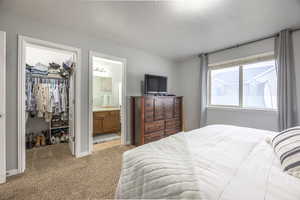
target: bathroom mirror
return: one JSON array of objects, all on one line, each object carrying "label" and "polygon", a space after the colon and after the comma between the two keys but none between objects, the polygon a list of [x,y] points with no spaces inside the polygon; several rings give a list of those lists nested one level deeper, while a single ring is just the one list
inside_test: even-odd
[{"label": "bathroom mirror", "polygon": [[103,92],[112,93],[112,78],[110,77],[99,77],[100,81],[99,79],[100,91]]}]

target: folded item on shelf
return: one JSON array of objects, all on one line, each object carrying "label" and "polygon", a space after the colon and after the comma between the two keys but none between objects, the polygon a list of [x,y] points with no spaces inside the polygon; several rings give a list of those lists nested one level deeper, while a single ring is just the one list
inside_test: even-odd
[{"label": "folded item on shelf", "polygon": [[27,74],[31,73],[31,69],[26,68],[25,71]]},{"label": "folded item on shelf", "polygon": [[34,69],[31,69],[30,73],[31,71],[31,74],[36,75],[48,75],[48,71],[42,71]]},{"label": "folded item on shelf", "polygon": [[59,79],[64,78],[59,74],[51,74],[49,73],[47,77],[48,78],[54,78]]},{"label": "folded item on shelf", "polygon": [[65,78],[69,78],[69,72],[64,71],[62,70],[60,74],[61,76],[61,77]]},{"label": "folded item on shelf", "polygon": [[26,64],[26,70],[30,70],[29,71],[34,67],[28,64]]},{"label": "folded item on shelf", "polygon": [[50,74],[60,74],[60,69],[49,69],[48,72]]},{"label": "folded item on shelf", "polygon": [[48,66],[41,63],[37,63],[36,65],[32,67],[32,70],[45,71],[43,72],[47,71],[48,73]]},{"label": "folded item on shelf", "polygon": [[75,67],[75,64],[71,59],[65,62],[63,62],[63,69],[70,73],[71,75]]},{"label": "folded item on shelf", "polygon": [[49,63],[50,68],[55,69],[59,69],[61,66],[59,64],[52,62],[53,63]]},{"label": "folded item on shelf", "polygon": [[56,70],[49,70],[48,76],[50,77],[57,78],[62,78],[62,77],[59,70],[58,71]]}]

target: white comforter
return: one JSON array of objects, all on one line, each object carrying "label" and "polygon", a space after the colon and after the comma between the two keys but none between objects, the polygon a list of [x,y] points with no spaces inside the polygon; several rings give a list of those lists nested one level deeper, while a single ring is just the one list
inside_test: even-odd
[{"label": "white comforter", "polygon": [[165,198],[184,199],[219,200],[300,200],[300,180],[285,173],[281,170],[279,161],[275,156],[271,147],[266,143],[265,138],[269,135],[275,134],[272,132],[254,129],[231,126],[219,125],[214,125],[184,133],[180,133],[160,140],[159,141],[147,144],[124,153],[122,170],[115,198],[122,199],[167,199]]}]

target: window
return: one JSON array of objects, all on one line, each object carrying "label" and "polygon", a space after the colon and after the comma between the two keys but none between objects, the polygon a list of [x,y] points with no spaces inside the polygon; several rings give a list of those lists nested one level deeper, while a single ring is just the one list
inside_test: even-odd
[{"label": "window", "polygon": [[246,108],[269,109],[277,109],[277,75],[274,60],[270,60],[235,66],[215,69],[213,68],[209,70],[209,78],[210,82],[209,93],[210,91],[209,100],[209,104],[219,106],[230,106]]},{"label": "window", "polygon": [[225,105],[238,106],[239,104],[239,67],[231,67],[229,68],[219,69],[211,71],[211,104],[218,105]]},{"label": "window", "polygon": [[267,61],[263,62],[245,65],[243,67],[243,103],[244,107],[258,108],[277,109],[277,76],[275,66],[275,61]]}]

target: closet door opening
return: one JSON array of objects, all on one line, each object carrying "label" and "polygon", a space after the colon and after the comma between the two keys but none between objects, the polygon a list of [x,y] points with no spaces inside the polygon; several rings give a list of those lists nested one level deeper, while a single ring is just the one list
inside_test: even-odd
[{"label": "closet door opening", "polygon": [[6,96],[6,45],[6,36],[5,32],[0,31],[0,131],[0,180],[0,184],[6,182],[6,127],[6,113],[6,100],[5,102]]},{"label": "closet door opening", "polygon": [[37,169],[55,165],[55,162],[59,163],[63,159],[69,159],[78,152],[77,148],[81,138],[76,135],[79,126],[77,126],[79,113],[75,100],[77,88],[76,80],[79,66],[79,62],[80,50],[34,39],[20,36],[19,43],[20,47],[19,52],[20,59],[19,70],[24,73],[19,73],[19,91],[22,91],[19,100],[19,135],[21,143],[19,147],[19,173],[24,172],[25,167]]},{"label": "closet door opening", "polygon": [[126,98],[125,99],[126,94],[125,90],[126,86],[126,60],[114,57],[93,52],[90,52],[90,56],[89,93],[90,103],[89,101],[90,123],[90,151],[97,151],[123,144],[126,144]]}]

